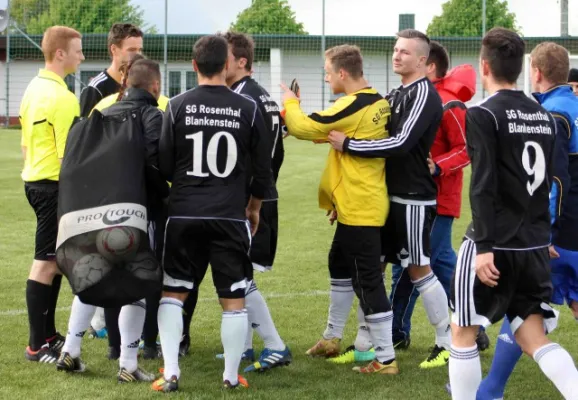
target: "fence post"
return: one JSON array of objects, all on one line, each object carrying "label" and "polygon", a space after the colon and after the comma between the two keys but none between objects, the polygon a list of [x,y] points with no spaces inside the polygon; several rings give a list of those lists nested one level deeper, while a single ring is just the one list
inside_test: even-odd
[{"label": "fence post", "polygon": [[[322,65],[324,65],[324,56],[326,44],[325,39],[325,0],[322,0],[322,26],[321,47],[321,51]],[[320,108],[321,110],[325,109],[325,86],[324,77],[325,73],[324,71],[324,67],[322,67],[321,91],[321,99],[322,103]]]},{"label": "fence post", "polygon": [[164,89],[165,95],[169,95],[168,84],[168,0],[165,0],[165,18],[164,25],[165,23],[164,36],[164,49],[163,53],[164,71]]},{"label": "fence post", "polygon": [[10,79],[9,75],[10,63],[10,0],[8,0],[7,5],[7,14],[8,22],[6,30],[6,51],[5,74],[6,78],[5,89],[6,113],[6,119],[5,124],[8,128],[10,124],[10,107],[9,103],[10,91]]}]

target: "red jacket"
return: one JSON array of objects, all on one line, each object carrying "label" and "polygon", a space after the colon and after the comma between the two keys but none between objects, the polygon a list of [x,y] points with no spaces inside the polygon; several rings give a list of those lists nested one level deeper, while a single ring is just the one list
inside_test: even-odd
[{"label": "red jacket", "polygon": [[433,160],[438,166],[440,170],[440,174],[434,178],[438,186],[437,207],[437,214],[459,218],[461,210],[461,201],[463,181],[463,173],[462,169],[470,163],[466,150],[465,121],[466,107],[464,103],[470,100],[475,93],[476,81],[475,69],[470,65],[460,65],[449,71],[445,77],[437,81],[433,82],[443,102],[444,110],[441,124],[431,148],[431,153]]}]

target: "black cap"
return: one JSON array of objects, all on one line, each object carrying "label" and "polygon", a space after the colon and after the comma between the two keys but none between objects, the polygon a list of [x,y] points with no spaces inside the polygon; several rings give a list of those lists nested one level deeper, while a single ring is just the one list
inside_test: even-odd
[{"label": "black cap", "polygon": [[578,82],[578,69],[576,68],[572,68],[569,73],[568,82]]}]

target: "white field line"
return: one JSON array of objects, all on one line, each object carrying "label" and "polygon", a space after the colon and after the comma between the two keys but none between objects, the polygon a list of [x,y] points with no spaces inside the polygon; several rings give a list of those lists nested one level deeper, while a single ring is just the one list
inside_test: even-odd
[{"label": "white field line", "polygon": [[[286,298],[314,297],[323,296],[329,295],[329,291],[314,290],[312,291],[299,292],[289,293],[270,293],[263,296],[267,299]],[[15,309],[13,310],[8,310],[0,311],[0,317],[14,316],[27,315],[27,309]],[[214,297],[208,298],[199,298],[198,302],[207,302],[211,301],[216,302],[218,298]],[[69,306],[65,307],[59,307],[55,310],[60,311],[68,311],[72,307]]]}]

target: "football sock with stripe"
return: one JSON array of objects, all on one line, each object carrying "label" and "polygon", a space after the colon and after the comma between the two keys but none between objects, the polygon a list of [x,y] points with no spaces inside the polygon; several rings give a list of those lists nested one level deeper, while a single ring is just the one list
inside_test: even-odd
[{"label": "football sock with stripe", "polygon": [[523,352],[511,331],[509,320],[504,317],[500,332],[497,338],[492,364],[487,376],[483,380],[478,390],[478,397],[482,399],[495,399],[503,397],[506,384]]},{"label": "football sock with stripe", "polygon": [[52,288],[51,286],[29,279],[28,278],[26,288],[26,299],[28,312],[29,326],[29,346],[32,351],[38,351],[46,342],[46,336],[45,332],[46,322],[46,317],[49,311]]},{"label": "football sock with stripe", "polygon": [[389,311],[387,312],[374,314],[365,316],[366,323],[369,330],[369,334],[375,350],[376,359],[381,363],[386,363],[395,359],[395,351],[393,346],[392,335],[393,311]]},{"label": "football sock with stripe", "polygon": [[223,381],[227,380],[233,385],[238,384],[238,374],[239,366],[244,349],[245,341],[245,336],[248,326],[248,321],[247,310],[243,309],[236,311],[223,311],[222,315],[221,334],[221,338],[224,351],[224,360],[225,366],[223,376]]},{"label": "football sock with stripe", "polygon": [[459,400],[476,400],[476,393],[481,381],[482,374],[479,353],[476,345],[466,348],[459,348],[452,345],[450,350],[449,371],[449,375],[452,395],[452,399]]},{"label": "football sock with stripe", "polygon": [[549,343],[536,350],[533,357],[545,375],[549,378],[564,397],[566,399],[578,399],[578,372],[572,358],[568,352],[559,345],[555,343]]},{"label": "football sock with stripe", "polygon": [[179,353],[179,347],[183,329],[183,320],[182,316],[183,302],[177,299],[168,297],[163,297],[160,301],[158,312],[158,324],[162,351],[164,362],[164,378],[168,380],[173,376],[180,377],[180,370],[178,361]]},{"label": "football sock with stripe", "polygon": [[[253,327],[264,342],[265,347],[269,349],[281,351],[285,349],[285,344],[280,337],[276,328],[265,300],[256,286],[255,281],[250,281],[245,298],[245,305],[249,322],[249,327]],[[253,336],[250,328],[247,335]],[[247,350],[247,341],[244,346]]]},{"label": "football sock with stripe", "polygon": [[343,336],[343,331],[351,309],[355,295],[352,285],[351,279],[335,279],[331,278],[330,303],[328,321],[327,326],[323,335],[325,339],[337,338],[341,339]]},{"label": "football sock with stripe", "polygon": [[[358,329],[356,338],[354,344],[355,349],[363,352],[371,350],[372,344],[371,337],[368,325],[365,318],[363,311],[359,305],[358,305],[357,309]],[[391,323],[390,325],[390,337],[391,335]]]},{"label": "football sock with stripe", "polygon": [[451,334],[447,295],[441,284],[433,272],[432,271],[424,277],[415,281],[412,281],[422,297],[425,310],[429,321],[436,329],[436,337],[435,344],[448,350],[451,346]]},{"label": "football sock with stripe", "polygon": [[81,349],[82,339],[86,330],[90,327],[90,322],[96,311],[96,307],[92,305],[88,305],[81,302],[77,295],[75,296],[72,304],[67,333],[65,343],[62,349],[62,352],[68,352],[72,358],[80,357]]},{"label": "football sock with stripe", "polygon": [[121,349],[119,361],[120,368],[124,368],[131,373],[137,369],[138,363],[137,359],[140,339],[143,328],[146,315],[146,304],[144,299],[133,304],[122,306],[119,318],[119,326],[121,338]]}]

